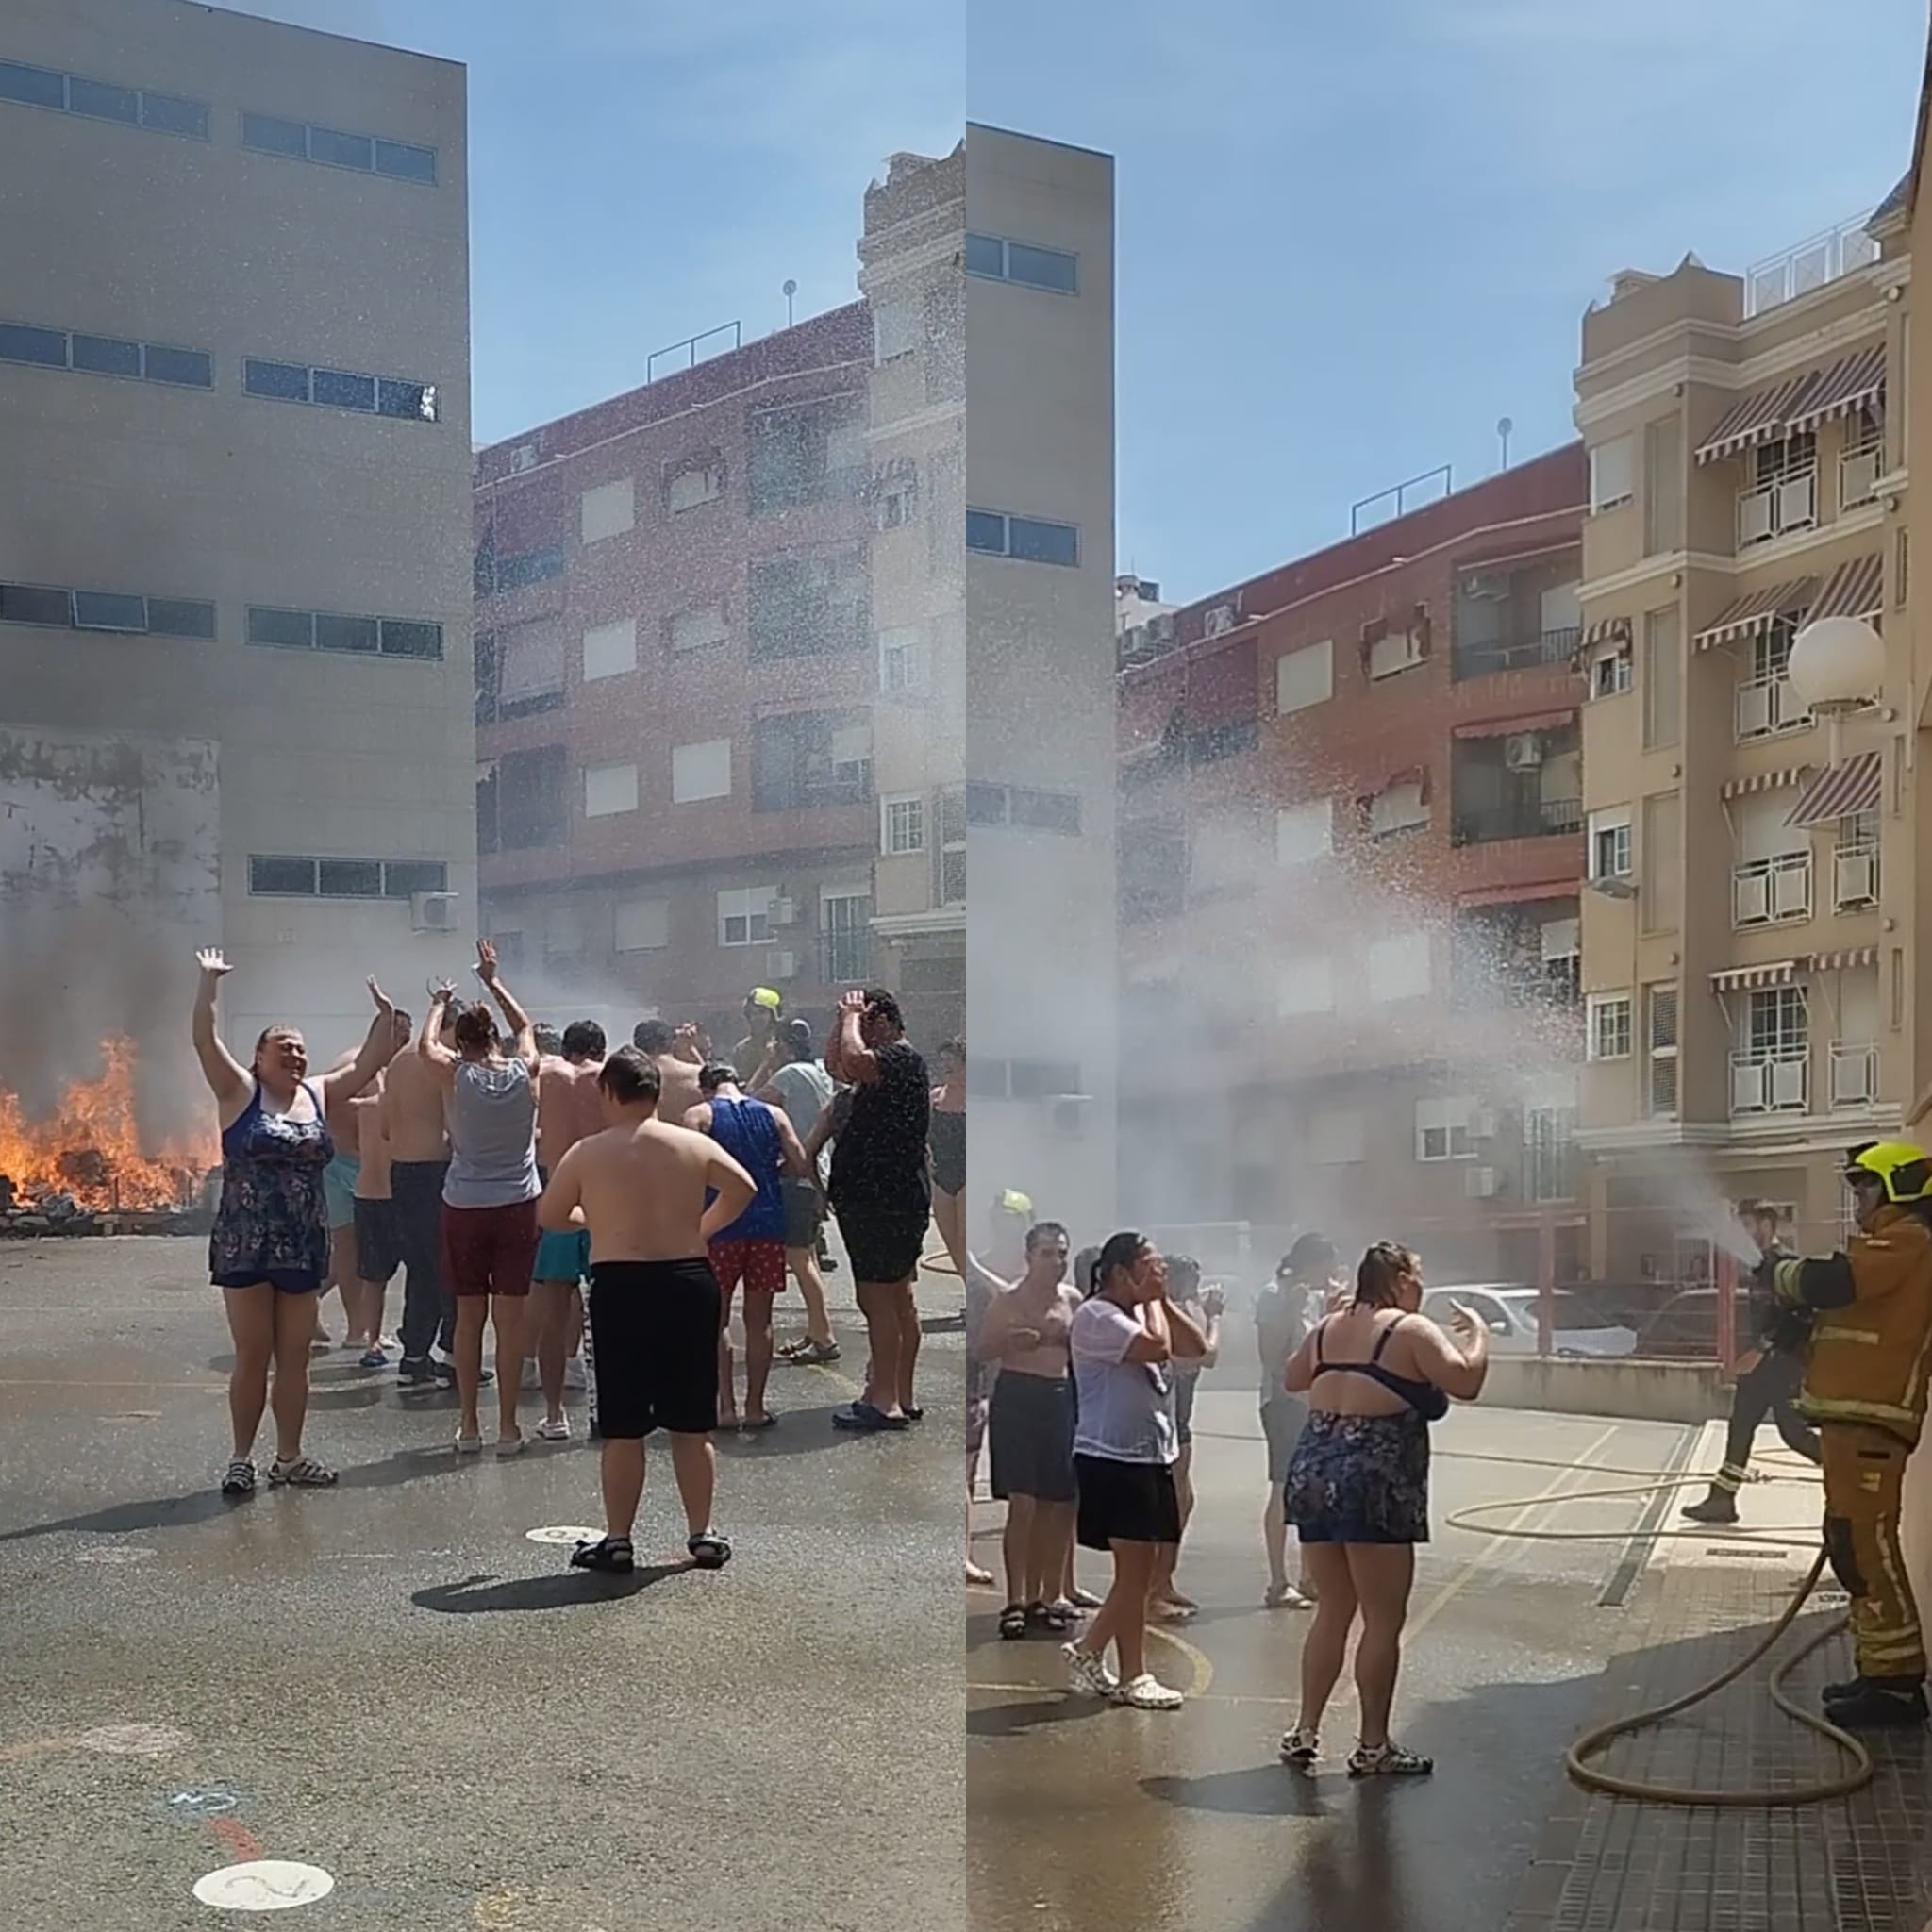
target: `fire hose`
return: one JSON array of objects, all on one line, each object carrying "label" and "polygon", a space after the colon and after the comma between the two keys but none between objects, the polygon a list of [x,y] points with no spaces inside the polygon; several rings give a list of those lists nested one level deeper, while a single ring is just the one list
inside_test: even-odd
[{"label": "fire hose", "polygon": [[[1816,1558],[1771,1630],[1743,1656],[1714,1677],[1673,1700],[1609,1720],[1582,1733],[1566,1751],[1565,1769],[1571,1779],[1585,1790],[1651,1804],[1678,1807],[1744,1808],[1790,1807],[1835,1800],[1863,1789],[1875,1776],[1873,1757],[1857,1737],[1797,1704],[1785,1690],[1785,1682],[1801,1664],[1847,1628],[1847,1617],[1833,1619],[1780,1662],[1772,1673],[1767,1689],[1774,1707],[1794,1722],[1832,1743],[1850,1762],[1838,1776],[1798,1786],[1754,1790],[1704,1790],[1622,1777],[1595,1767],[1592,1761],[1616,1740],[1657,1725],[1715,1697],[1763,1660],[1786,1635],[1820,1584],[1828,1557],[1820,1547]],[[1707,1484],[1704,1475],[1658,1475],[1641,1471],[1605,1470],[1604,1474],[1647,1475],[1643,1482],[1543,1497],[1473,1505],[1446,1516],[1446,1525],[1530,1541],[1647,1542],[1684,1538],[1709,1539],[1709,1529],[1670,1527],[1588,1531],[1503,1526],[1472,1521],[1485,1513],[1544,1505],[1638,1497]],[[1817,1549],[1820,1533],[1811,1527],[1776,1528],[1728,1533],[1725,1545]]]}]

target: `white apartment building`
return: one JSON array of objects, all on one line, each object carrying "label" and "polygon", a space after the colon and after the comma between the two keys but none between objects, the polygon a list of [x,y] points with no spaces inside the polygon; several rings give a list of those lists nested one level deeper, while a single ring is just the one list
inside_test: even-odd
[{"label": "white apartment building", "polygon": [[973,124],[966,136],[966,344],[967,865],[973,904],[968,969],[971,1218],[1004,1188],[1020,1189],[1085,1241],[1108,1232],[1115,1215],[1116,995],[1113,160],[1105,155]]},{"label": "white apartment building", "polygon": [[7,928],[76,941],[98,982],[88,1005],[46,1019],[89,1040],[146,1019],[162,1041],[183,1035],[194,945],[222,944],[238,969],[225,992],[227,1028],[244,1047],[271,1019],[300,1024],[324,1059],[360,1037],[369,1016],[365,974],[419,1011],[428,976],[461,973],[476,902],[472,677],[465,73],[460,65],[175,0],[10,0],[0,17],[0,858]]}]

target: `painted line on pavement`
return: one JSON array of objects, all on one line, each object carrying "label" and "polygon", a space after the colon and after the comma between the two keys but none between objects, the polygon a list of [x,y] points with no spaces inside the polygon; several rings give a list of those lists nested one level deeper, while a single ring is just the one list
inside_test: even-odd
[{"label": "painted line on pavement", "polygon": [[1165,1625],[1151,1624],[1146,1628],[1146,1636],[1158,1639],[1174,1647],[1188,1662],[1193,1674],[1193,1684],[1185,1693],[1191,1698],[1208,1694],[1214,1676],[1214,1667],[1208,1657],[1199,1648]]}]

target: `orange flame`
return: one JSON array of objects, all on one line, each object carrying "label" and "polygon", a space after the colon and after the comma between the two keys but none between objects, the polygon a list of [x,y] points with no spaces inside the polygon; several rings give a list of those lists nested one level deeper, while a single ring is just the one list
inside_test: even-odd
[{"label": "orange flame", "polygon": [[12,1181],[17,1206],[27,1207],[49,1194],[69,1194],[81,1208],[99,1210],[178,1208],[193,1202],[204,1174],[219,1159],[213,1149],[186,1142],[161,1144],[151,1155],[142,1143],[136,1105],[136,1049],[131,1040],[110,1039],[101,1048],[104,1071],[98,1078],[71,1085],[52,1118],[29,1122],[20,1097],[0,1087],[0,1174]]}]

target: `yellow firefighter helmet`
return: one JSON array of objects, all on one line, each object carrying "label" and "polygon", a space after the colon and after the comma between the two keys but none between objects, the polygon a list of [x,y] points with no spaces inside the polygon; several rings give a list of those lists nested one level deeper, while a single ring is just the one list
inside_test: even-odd
[{"label": "yellow firefighter helmet", "polygon": [[1853,1150],[1844,1174],[1853,1182],[1863,1176],[1875,1177],[1883,1186],[1888,1202],[1898,1204],[1921,1200],[1932,1187],[1932,1157],[1920,1147],[1905,1142],[1874,1142]]}]

